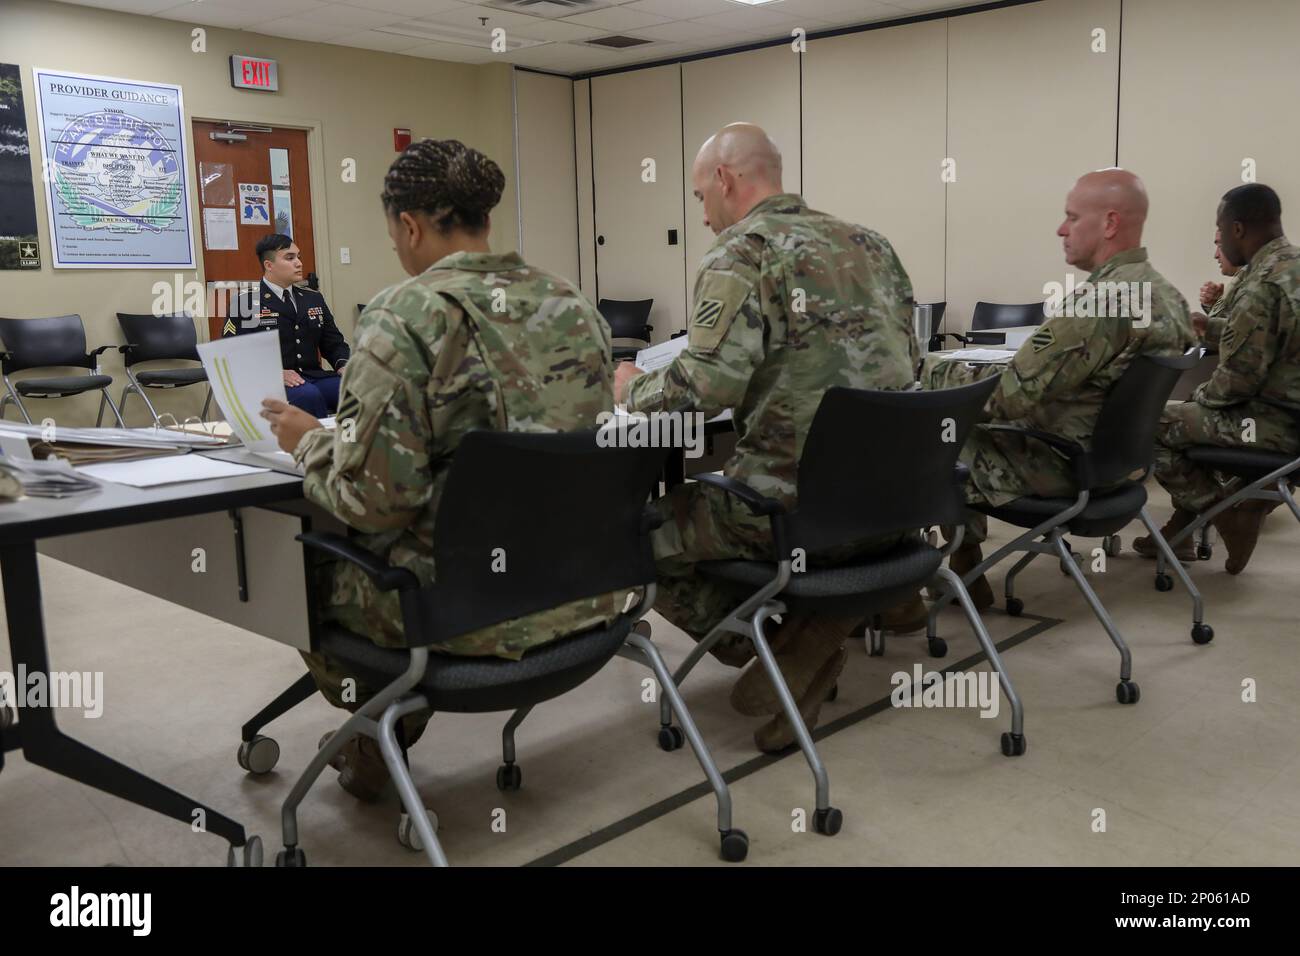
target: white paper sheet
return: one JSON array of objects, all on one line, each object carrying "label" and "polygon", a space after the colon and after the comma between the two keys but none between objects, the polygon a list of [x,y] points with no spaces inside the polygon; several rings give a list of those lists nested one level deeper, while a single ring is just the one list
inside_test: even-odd
[{"label": "white paper sheet", "polygon": [[269,471],[270,469],[216,460],[200,455],[190,454],[134,461],[104,463],[81,466],[79,471],[96,479],[139,487],[148,487],[172,483],[232,477]]},{"label": "white paper sheet", "polygon": [[946,361],[961,361],[975,363],[1002,364],[1009,363],[1015,354],[1015,350],[1006,349],[969,348],[942,353],[942,359]]},{"label": "white paper sheet", "polygon": [[238,250],[238,243],[236,221],[236,210],[228,208],[203,208],[203,215],[205,248],[212,251],[227,250]]},{"label": "white paper sheet", "polygon": [[688,336],[683,335],[666,341],[657,345],[638,351],[635,360],[635,366],[643,371],[648,372],[670,364],[676,356],[685,349],[688,343]]},{"label": "white paper sheet", "polygon": [[208,376],[208,380],[227,421],[247,448],[258,452],[278,450],[278,446],[267,421],[260,417],[263,399],[270,398],[286,401],[278,334],[269,331],[227,337],[198,345],[198,352]]}]

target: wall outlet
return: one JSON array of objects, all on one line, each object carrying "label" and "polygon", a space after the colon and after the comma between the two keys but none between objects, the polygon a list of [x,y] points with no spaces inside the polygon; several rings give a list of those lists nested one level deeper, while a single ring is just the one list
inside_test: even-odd
[{"label": "wall outlet", "polygon": [[340,247],[340,260],[341,264],[350,264],[351,260],[350,247]]}]

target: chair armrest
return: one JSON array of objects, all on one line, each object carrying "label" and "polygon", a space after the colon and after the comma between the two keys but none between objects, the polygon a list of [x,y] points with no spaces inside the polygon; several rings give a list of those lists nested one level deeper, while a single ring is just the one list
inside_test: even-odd
[{"label": "chair armrest", "polygon": [[119,349],[123,347],[111,345],[104,345],[97,348],[88,353],[87,358],[89,359],[97,356],[108,350]]},{"label": "chair armrest", "polygon": [[960,333],[950,332],[935,332],[930,337],[931,342],[935,339],[943,340],[949,336],[964,344],[968,344],[967,338]]},{"label": "chair armrest", "polygon": [[[131,351],[136,346],[131,343],[127,343],[116,347],[119,352],[125,354]],[[110,348],[109,346],[104,348]],[[91,354],[97,354],[96,352]]]},{"label": "chair armrest", "polygon": [[1300,423],[1300,404],[1288,402],[1278,399],[1256,397],[1256,400],[1263,404],[1280,409],[1288,413]]},{"label": "chair armrest", "polygon": [[325,532],[307,532],[296,536],[296,540],[311,548],[326,552],[360,567],[371,579],[380,591],[397,591],[418,590],[420,586],[417,577],[409,570],[389,565],[372,552],[357,545],[341,535]]},{"label": "chair armrest", "polygon": [[989,431],[1017,434],[1040,441],[1064,453],[1072,465],[1076,483],[1080,489],[1090,489],[1093,485],[1093,471],[1086,450],[1079,443],[1040,430],[1001,423],[988,423],[979,426]]},{"label": "chair armrest", "polygon": [[652,506],[646,506],[642,513],[640,529],[643,534],[647,534],[664,524],[665,520],[663,516],[657,509]]},{"label": "chair armrest", "polygon": [[765,497],[744,483],[724,475],[709,473],[702,473],[691,476],[694,480],[714,485],[739,498],[748,506],[752,514],[757,516],[764,515],[785,514],[784,505],[778,500]]}]

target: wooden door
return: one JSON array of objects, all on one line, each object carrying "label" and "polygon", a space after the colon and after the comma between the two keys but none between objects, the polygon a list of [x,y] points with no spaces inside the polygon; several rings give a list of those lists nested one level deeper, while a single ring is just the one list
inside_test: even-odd
[{"label": "wooden door", "polygon": [[[261,270],[254,250],[259,239],[273,232],[288,231],[300,249],[306,275],[316,271],[306,130],[258,127],[195,120],[192,127],[200,208],[204,269],[208,285],[260,280]],[[225,315],[223,296],[208,297],[217,306],[208,317],[209,338],[218,338]],[[257,200],[260,190],[241,191],[241,185],[265,188],[265,221]],[[212,133],[238,133],[247,139],[233,142],[211,138]],[[229,224],[233,212],[233,237]],[[232,245],[236,248],[212,248]]]}]

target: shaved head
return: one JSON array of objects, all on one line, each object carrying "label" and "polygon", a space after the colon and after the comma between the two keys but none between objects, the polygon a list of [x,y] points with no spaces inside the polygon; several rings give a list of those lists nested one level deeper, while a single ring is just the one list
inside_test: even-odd
[{"label": "shaved head", "polygon": [[1141,179],[1130,171],[1112,168],[1088,173],[1081,177],[1067,196],[1065,220],[1056,233],[1062,238],[1067,262],[1073,266],[1092,271],[1120,252],[1139,247],[1149,207],[1147,192]]},{"label": "shaved head", "polygon": [[731,123],[705,141],[698,153],[692,169],[692,184],[694,193],[704,206],[706,223],[716,234],[743,218],[759,201],[782,192],[782,159],[779,149],[762,128],[751,123]]}]

